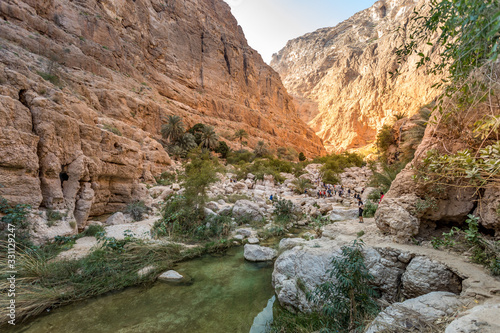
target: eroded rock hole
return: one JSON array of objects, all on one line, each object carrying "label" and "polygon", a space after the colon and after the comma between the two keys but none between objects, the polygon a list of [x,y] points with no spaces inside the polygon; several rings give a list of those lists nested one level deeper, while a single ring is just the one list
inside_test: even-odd
[{"label": "eroded rock hole", "polygon": [[69,175],[65,172],[60,172],[59,177],[61,182],[61,186],[63,186],[63,182],[69,180]]},{"label": "eroded rock hole", "polygon": [[26,94],[27,90],[25,89],[21,89],[18,94],[19,100],[23,105],[29,108],[26,98]]}]

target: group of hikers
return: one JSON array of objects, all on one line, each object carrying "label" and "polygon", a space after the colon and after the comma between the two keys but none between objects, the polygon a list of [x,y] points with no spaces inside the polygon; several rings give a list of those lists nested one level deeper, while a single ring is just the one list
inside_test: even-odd
[{"label": "group of hikers", "polygon": [[[361,196],[364,192],[365,189],[363,187],[360,193],[353,191],[349,188],[345,189],[343,185],[333,185],[322,183],[318,178],[318,185],[322,187],[322,189],[318,189],[317,194],[318,199],[320,198],[324,198],[336,196],[337,195],[343,198],[345,194],[347,198],[351,197],[352,192],[354,192],[353,197],[358,200],[357,204],[359,213],[358,212],[359,219],[359,223],[364,223],[363,215],[364,209],[364,204],[362,200]],[[379,204],[384,196],[384,192],[380,192],[380,196]],[[307,190],[305,192],[307,195]]]}]

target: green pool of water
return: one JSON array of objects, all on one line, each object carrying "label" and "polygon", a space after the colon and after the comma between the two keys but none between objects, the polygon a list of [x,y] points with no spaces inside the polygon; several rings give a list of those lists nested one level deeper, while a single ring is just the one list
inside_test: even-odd
[{"label": "green pool of water", "polygon": [[135,332],[190,333],[201,332],[205,333],[214,332],[228,333],[233,332],[255,332],[262,332],[257,326],[252,327],[255,317],[261,318],[265,308],[269,309],[270,300],[274,293],[271,285],[272,263],[250,263],[243,259],[243,247],[230,249],[225,257],[207,256],[180,264],[175,268],[179,273],[192,277],[192,285],[176,285],[158,282],[152,286],[131,288],[109,295],[80,302],[54,310],[49,314],[37,318],[27,323],[16,325],[15,329],[9,328],[6,332],[66,333],[91,332],[96,333],[103,332],[124,333]]}]

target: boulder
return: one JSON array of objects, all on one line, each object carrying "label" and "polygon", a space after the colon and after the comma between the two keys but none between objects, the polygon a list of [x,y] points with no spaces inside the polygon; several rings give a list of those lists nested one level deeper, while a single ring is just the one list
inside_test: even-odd
[{"label": "boulder", "polygon": [[245,237],[251,237],[252,235],[252,231],[249,229],[242,228],[240,229],[235,230],[236,234],[239,234],[244,236]]},{"label": "boulder", "polygon": [[353,209],[337,208],[333,208],[330,212],[330,213],[329,217],[331,221],[339,221],[346,220],[357,219],[359,214],[359,210],[357,208]]},{"label": "boulder", "polygon": [[412,298],[426,294],[435,291],[446,291],[458,294],[461,292],[461,281],[459,277],[448,269],[449,268],[424,256],[417,256],[411,260],[402,276],[403,295],[408,298]]},{"label": "boulder", "polygon": [[249,217],[252,221],[260,221],[264,216],[259,205],[251,201],[247,200],[238,200],[233,207],[233,217],[237,218],[245,216]]},{"label": "boulder", "polygon": [[161,274],[158,278],[158,280],[168,282],[178,282],[184,279],[184,276],[180,274],[174,270],[170,270]]},{"label": "boulder", "polygon": [[219,204],[217,202],[211,201],[212,202],[208,202],[205,206],[207,208],[215,212],[217,212],[219,209]]},{"label": "boulder", "polygon": [[233,185],[233,190],[236,192],[241,192],[248,191],[248,186],[243,182],[238,182],[234,184]]},{"label": "boulder", "polygon": [[252,180],[248,179],[245,180],[245,185],[246,185],[248,189],[253,189],[254,185],[254,182]]},{"label": "boulder", "polygon": [[209,216],[213,215],[217,215],[217,213],[216,213],[212,210],[207,207],[204,208],[205,215]]},{"label": "boulder", "polygon": [[45,214],[41,214],[34,212],[27,215],[27,221],[31,227],[30,230],[30,238],[35,245],[42,245],[47,243],[53,241],[56,236],[67,236],[72,235],[77,233],[76,222],[72,220],[64,218],[63,220],[54,222],[49,226],[49,223],[45,217]]},{"label": "boulder", "polygon": [[116,213],[109,217],[106,221],[106,225],[115,225],[131,223],[133,222],[133,219],[128,215],[121,212],[116,212]]},{"label": "boulder", "polygon": [[280,241],[279,246],[279,250],[281,251],[285,251],[294,248],[295,246],[299,246],[305,244],[306,242],[307,241],[302,238],[284,238]]},{"label": "boulder", "polygon": [[230,195],[234,193],[234,190],[232,186],[227,185],[225,188],[225,193],[226,195]]},{"label": "boulder", "polygon": [[152,265],[150,265],[140,269],[137,273],[138,277],[141,278],[150,274],[156,269],[156,266]]},{"label": "boulder", "polygon": [[415,204],[419,199],[415,195],[411,194],[396,198],[384,198],[379,205],[375,215],[375,221],[378,228],[383,232],[391,234],[394,236],[394,240],[400,242],[407,242],[414,236],[418,234],[420,226],[420,220],[409,212],[415,211]]},{"label": "boulder", "polygon": [[175,191],[179,191],[181,188],[179,184],[176,183],[172,185],[172,190]]},{"label": "boulder", "polygon": [[230,206],[226,206],[219,210],[221,211],[217,212],[220,214],[218,215],[225,216],[230,216],[232,213],[232,207]]},{"label": "boulder", "polygon": [[495,236],[500,236],[500,220],[499,216],[500,200],[500,187],[491,187],[486,189],[484,194],[481,200],[481,204],[475,209],[474,215],[480,217],[480,224],[486,228],[490,229],[495,231]]},{"label": "boulder", "polygon": [[277,251],[273,249],[266,247],[260,246],[258,245],[246,244],[244,248],[244,255],[245,259],[251,261],[255,262],[268,261],[273,260],[277,255]]},{"label": "boulder", "polygon": [[462,317],[456,319],[447,326],[445,333],[496,333],[500,332],[500,303],[496,303],[497,304],[479,305],[465,312]]},{"label": "boulder", "polygon": [[259,239],[255,237],[252,237],[248,238],[248,243],[251,244],[256,244],[260,243]]},{"label": "boulder", "polygon": [[384,310],[374,319],[365,332],[366,333],[399,332],[405,332],[411,329],[416,332],[432,332],[431,328],[437,319],[447,317],[452,315],[460,308],[465,305],[466,302],[456,295],[448,292],[434,292],[401,302],[393,304]]}]

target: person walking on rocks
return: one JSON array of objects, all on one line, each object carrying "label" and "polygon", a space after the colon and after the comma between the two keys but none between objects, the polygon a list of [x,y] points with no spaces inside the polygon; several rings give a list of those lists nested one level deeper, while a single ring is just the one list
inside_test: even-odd
[{"label": "person walking on rocks", "polygon": [[359,218],[359,223],[364,223],[363,217],[364,205],[361,199],[358,199]]}]

